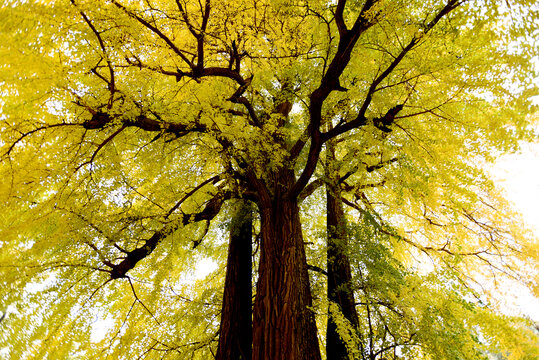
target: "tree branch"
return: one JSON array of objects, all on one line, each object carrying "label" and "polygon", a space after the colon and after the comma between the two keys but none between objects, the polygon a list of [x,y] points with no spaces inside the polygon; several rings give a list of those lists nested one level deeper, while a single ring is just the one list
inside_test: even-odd
[{"label": "tree branch", "polygon": [[315,170],[319,157],[322,145],[324,141],[321,136],[320,128],[322,116],[322,108],[323,104],[331,92],[342,89],[339,79],[350,60],[351,54],[357,42],[362,34],[375,23],[375,16],[370,20],[365,16],[375,2],[368,0],[365,4],[352,29],[340,36],[338,47],[337,51],[321,81],[320,86],[310,95],[309,115],[310,121],[307,128],[308,138],[301,137],[292,148],[290,156],[291,161],[295,160],[310,137],[311,143],[306,164],[300,176],[288,195],[293,198],[297,197],[308,182]]},{"label": "tree branch", "polygon": [[118,264],[114,264],[108,261],[104,262],[111,269],[109,272],[112,279],[124,278],[129,270],[133,269],[138,263],[152,253],[160,242],[162,240],[182,226],[195,222],[211,220],[218,214],[224,201],[230,197],[231,193],[225,193],[216,196],[209,200],[203,210],[197,213],[189,214],[182,214],[181,218],[172,224],[167,224],[161,229],[157,231],[139,247],[126,253],[126,257]]},{"label": "tree branch", "polygon": [[348,31],[348,30],[345,23],[343,14],[346,3],[346,0],[339,0],[336,8],[334,17],[340,36],[341,37],[345,36]]},{"label": "tree branch", "polygon": [[21,135],[9,146],[7,150],[3,155],[4,156],[9,156],[17,144],[23,140],[28,136],[40,131],[54,128],[58,127],[69,126],[80,126],[80,124],[70,123],[59,123],[55,124],[50,124],[44,125],[29,131],[22,133],[19,132]]},{"label": "tree branch", "polygon": [[136,20],[145,27],[155,34],[164,41],[169,47],[172,50],[190,67],[188,68],[194,69],[194,65],[177,46],[173,43],[171,39],[155,26],[151,24],[146,20],[135,13],[129,10],[124,6],[119,3],[115,0],[110,0],[113,4],[124,12],[130,17]]},{"label": "tree branch", "polygon": [[328,272],[325,270],[319,267],[314,265],[308,264],[307,266],[309,270],[317,272],[326,276],[328,276]]},{"label": "tree branch", "polygon": [[[84,20],[90,28],[95,35],[98,40],[101,49],[103,53],[103,57],[106,61],[110,76],[110,80],[108,80],[102,76],[94,69],[93,72],[99,77],[106,82],[107,82],[110,93],[109,103],[106,108],[111,109],[113,104],[115,91],[116,91],[115,80],[115,76],[113,68],[107,53],[105,45],[100,33],[97,30],[86,14],[82,10],[78,10]],[[71,0],[71,2],[76,8],[77,6],[74,0]]]},{"label": "tree branch", "polygon": [[[352,129],[363,126],[368,123],[365,114],[371,103],[374,93],[379,90],[378,85],[391,74],[405,57],[420,41],[442,18],[460,5],[465,1],[455,0],[450,0],[437,14],[435,17],[416,34],[412,38],[409,42],[393,60],[384,71],[375,78],[371,84],[361,108],[358,113],[356,119],[338,126],[323,134],[323,142],[346,132]],[[392,108],[382,117],[378,119],[380,122],[390,124],[404,106],[400,104]],[[383,131],[388,130],[387,125],[382,128]]]},{"label": "tree branch", "polygon": [[77,171],[84,166],[92,163],[100,150],[107,144],[114,139],[117,135],[123,131],[126,127],[124,124],[123,126],[118,129],[112,134],[108,137],[100,144],[99,144],[97,148],[94,152],[89,160],[83,163],[76,167],[76,171]]},{"label": "tree branch", "polygon": [[[140,115],[133,119],[120,119],[123,127],[136,127],[149,132],[162,132],[175,134],[177,136],[182,136],[188,133],[195,132],[206,132],[209,130],[206,125],[201,124],[196,121],[195,124],[185,124],[169,123],[147,117],[146,115]],[[112,123],[115,117],[107,113],[98,111],[93,114],[91,119],[84,121],[81,125],[86,129],[92,130],[97,129],[101,129]]]},{"label": "tree branch", "polygon": [[215,176],[210,178],[201,183],[190,191],[171,208],[168,212],[165,217],[165,219],[168,219],[172,213],[180,207],[183,202],[191,196],[197,191],[206,185],[211,183],[215,184],[220,180],[222,179],[222,175],[217,175]]},{"label": "tree branch", "polygon": [[178,70],[174,71],[164,69],[160,66],[152,66],[142,63],[139,59],[135,57],[135,61],[126,57],[128,64],[141,68],[145,68],[159,73],[164,75],[176,77],[177,81],[182,78],[187,77],[197,80],[206,77],[221,77],[230,79],[236,82],[239,86],[233,94],[228,99],[230,102],[243,105],[248,112],[252,125],[259,127],[262,127],[258,116],[255,111],[253,106],[247,98],[243,96],[243,94],[251,84],[252,77],[247,79],[243,78],[239,72],[239,66],[235,69],[220,67],[198,68],[193,71],[186,72]]}]

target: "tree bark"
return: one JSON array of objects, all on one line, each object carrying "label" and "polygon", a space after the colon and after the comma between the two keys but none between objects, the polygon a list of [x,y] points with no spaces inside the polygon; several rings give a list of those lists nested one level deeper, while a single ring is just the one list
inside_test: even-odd
[{"label": "tree bark", "polygon": [[[348,255],[348,238],[346,230],[346,220],[341,195],[341,191],[338,182],[338,172],[332,168],[335,162],[332,146],[328,146],[327,164],[328,163],[326,178],[329,180],[326,185],[327,205],[327,234],[328,238],[327,251],[328,293],[328,300],[332,302],[337,303],[345,318],[356,328],[359,326],[358,316],[355,305],[355,300],[352,285],[351,267]],[[330,315],[327,324],[326,347],[327,359],[336,360],[349,360],[347,348],[337,331],[337,326]]]},{"label": "tree bark", "polygon": [[244,200],[238,200],[231,223],[226,274],[218,346],[215,360],[250,360],[252,348],[252,287],[251,283],[252,269],[252,208],[250,203]]},{"label": "tree bark", "polygon": [[298,203],[296,198],[287,198],[287,192],[294,182],[294,174],[290,169],[282,170],[275,181],[276,187],[271,200],[259,204],[261,216],[261,250],[259,266],[259,276],[257,284],[253,318],[253,360],[321,360],[314,314],[311,309],[312,303],[305,251],[302,235]]}]

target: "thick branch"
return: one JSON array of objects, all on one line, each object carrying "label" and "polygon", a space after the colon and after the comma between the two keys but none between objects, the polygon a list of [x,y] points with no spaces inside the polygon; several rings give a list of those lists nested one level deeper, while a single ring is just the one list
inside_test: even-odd
[{"label": "thick branch", "polygon": [[210,0],[206,0],[205,5],[202,21],[201,29],[199,34],[197,37],[198,59],[196,68],[197,72],[202,70],[204,67],[204,36],[206,29],[210,13]]},{"label": "thick branch", "polygon": [[107,266],[111,268],[110,275],[112,279],[126,277],[127,272],[135,267],[137,263],[145,258],[153,252],[161,240],[182,226],[195,222],[212,220],[219,212],[224,201],[230,197],[229,192],[223,195],[216,196],[206,203],[205,208],[200,212],[192,214],[183,214],[181,218],[171,226],[167,225],[157,231],[139,247],[126,253],[126,257],[118,264],[114,264],[108,261],[104,262]]},{"label": "thick branch", "polygon": [[239,64],[236,69],[221,67],[198,68],[192,71],[186,72],[178,70],[176,71],[167,70],[159,66],[152,66],[142,63],[139,59],[135,57],[135,60],[127,58],[125,59],[130,65],[151,70],[162,74],[175,77],[178,82],[183,76],[197,80],[206,77],[221,77],[230,79],[236,82],[240,86],[236,90],[228,99],[230,102],[243,105],[247,111],[251,120],[251,124],[261,128],[260,121],[255,111],[253,106],[247,98],[242,95],[247,89],[251,83],[252,77],[247,79],[243,78],[239,72]]},{"label": "thick branch", "polygon": [[[309,109],[310,122],[307,130],[311,141],[307,162],[302,173],[290,193],[291,198],[297,197],[302,190],[307,184],[313,173],[316,167],[323,142],[321,135],[320,128],[322,116],[322,105],[331,92],[342,89],[339,79],[350,60],[351,54],[358,40],[363,33],[375,23],[375,17],[368,18],[364,15],[372,8],[373,1],[367,1],[356,21],[352,29],[348,31],[340,37],[337,52],[330,64],[326,73],[323,77],[319,86],[311,95]],[[295,160],[301,151],[307,140],[302,136],[292,148],[290,159]]]},{"label": "thick branch", "polygon": [[[358,113],[356,119],[338,126],[323,135],[323,142],[329,139],[344,133],[352,129],[363,126],[368,123],[365,114],[371,103],[374,93],[379,90],[378,85],[390,75],[406,56],[420,41],[442,18],[463,3],[465,1],[454,0],[450,0],[437,14],[434,18],[417,33],[393,60],[383,72],[374,79],[370,86],[362,106]],[[389,110],[386,115],[379,119],[382,123],[386,122],[391,123],[400,110],[402,110],[403,105],[399,104]],[[380,130],[388,131],[387,126],[383,126]]]},{"label": "thick branch", "polygon": [[339,33],[341,37],[345,36],[348,30],[345,23],[343,14],[346,3],[346,0],[342,0],[338,1],[337,6],[335,12],[335,20]]},{"label": "thick branch", "polygon": [[[169,123],[150,118],[144,115],[140,115],[133,119],[120,119],[123,126],[126,127],[136,127],[146,131],[171,133],[180,136],[193,132],[206,132],[209,130],[206,125],[201,124],[197,122],[189,124],[185,124]],[[109,114],[101,112],[96,112],[91,119],[84,121],[81,125],[86,129],[92,130],[104,128],[112,123],[115,118]]]},{"label": "thick branch", "polygon": [[323,185],[325,184],[325,180],[322,178],[318,178],[313,181],[306,186],[302,191],[299,196],[300,200],[302,200],[308,197],[315,191]]}]

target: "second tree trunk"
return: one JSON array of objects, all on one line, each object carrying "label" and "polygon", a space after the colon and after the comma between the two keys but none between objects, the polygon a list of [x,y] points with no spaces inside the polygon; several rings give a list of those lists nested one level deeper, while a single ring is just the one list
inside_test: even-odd
[{"label": "second tree trunk", "polygon": [[251,360],[252,330],[252,287],[251,283],[252,265],[252,211],[251,204],[244,200],[239,200],[235,203],[235,207],[231,222],[227,264],[221,319],[218,349],[215,360]]}]

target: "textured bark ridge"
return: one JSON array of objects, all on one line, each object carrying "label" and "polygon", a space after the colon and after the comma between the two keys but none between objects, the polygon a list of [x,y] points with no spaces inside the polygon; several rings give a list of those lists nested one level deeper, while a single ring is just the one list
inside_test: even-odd
[{"label": "textured bark ridge", "polygon": [[[319,360],[320,356],[315,319],[311,309],[312,301],[304,246],[301,229],[298,204],[296,199],[287,199],[278,189],[271,204],[260,204],[262,238],[259,271],[253,317],[253,360]],[[289,173],[280,177],[277,182],[285,188],[293,179],[293,174]]]},{"label": "textured bark ridge", "polygon": [[252,264],[252,209],[251,204],[243,200],[239,200],[236,204],[236,208],[231,222],[229,247],[221,319],[218,349],[215,360],[251,360],[252,335],[252,288],[251,284]]}]

